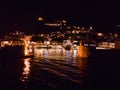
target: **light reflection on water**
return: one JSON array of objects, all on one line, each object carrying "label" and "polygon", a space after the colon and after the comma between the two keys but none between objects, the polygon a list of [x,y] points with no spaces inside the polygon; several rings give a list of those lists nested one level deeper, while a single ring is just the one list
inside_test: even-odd
[{"label": "light reflection on water", "polygon": [[[106,89],[107,90],[112,88],[112,90],[120,90],[119,83],[118,83],[120,80],[120,71],[119,73],[120,65],[120,61],[119,59],[111,58],[112,57],[105,59],[107,58],[98,59],[100,58],[85,59],[81,58],[83,59],[77,57],[77,50],[73,50],[67,51],[63,49],[37,49],[35,53],[35,57],[34,58],[16,59],[4,59],[0,58],[0,71],[1,69],[0,78],[0,90],[10,90],[8,89],[17,90],[39,90],[37,89],[44,90],[48,90],[52,88],[52,90],[100,90]],[[87,87],[87,89],[81,89],[81,87],[83,84],[83,87]]]},{"label": "light reflection on water", "polygon": [[59,60],[66,61],[66,64],[69,64],[78,66],[78,64],[81,68],[81,63],[84,62],[86,62],[87,59],[82,59],[78,57],[77,58],[78,50],[72,50],[58,49],[35,49],[35,58],[43,59],[48,60],[52,59],[55,60]]},{"label": "light reflection on water", "polygon": [[24,60],[24,65],[22,74],[20,78],[21,81],[26,83],[27,82],[29,81],[30,71],[31,63],[30,65],[31,58],[27,58],[25,59]]},{"label": "light reflection on water", "polygon": [[[33,80],[30,82],[33,82],[37,84],[35,85],[39,84],[37,82],[41,83],[53,88],[54,87],[59,87],[63,88],[63,84],[65,84],[66,87],[68,87],[66,82],[68,82],[68,81],[74,84],[75,82],[76,86],[70,86],[76,88],[76,89],[80,88],[80,86],[84,83],[82,82],[86,82],[87,66],[87,59],[81,59],[77,57],[78,50],[74,50],[56,49],[35,49],[35,53],[34,51],[35,56],[32,60],[29,58],[24,59],[24,63],[25,67],[23,67],[23,72],[20,80],[25,84],[29,82],[29,80]],[[31,74],[32,72],[32,76]],[[52,77],[51,75],[52,73]]]},{"label": "light reflection on water", "polygon": [[39,58],[43,58],[56,59],[64,60],[67,59],[75,59],[77,55],[77,50],[70,50],[70,51],[63,49],[35,49],[35,57]]}]

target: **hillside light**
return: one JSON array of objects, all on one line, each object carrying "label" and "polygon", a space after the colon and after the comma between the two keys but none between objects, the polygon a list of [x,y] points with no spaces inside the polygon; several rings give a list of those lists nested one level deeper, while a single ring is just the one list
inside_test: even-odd
[{"label": "hillside light", "polygon": [[41,16],[40,18],[39,16],[38,21],[43,21],[44,20]]}]

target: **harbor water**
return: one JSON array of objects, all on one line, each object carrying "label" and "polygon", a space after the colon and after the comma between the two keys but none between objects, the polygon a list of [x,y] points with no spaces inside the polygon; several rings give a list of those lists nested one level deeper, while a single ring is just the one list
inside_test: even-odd
[{"label": "harbor water", "polygon": [[41,49],[35,49],[34,56],[35,57],[29,58],[20,58],[16,59],[12,58],[0,58],[0,90],[8,89],[25,90],[50,90],[48,89],[57,90],[69,90],[67,89],[74,90],[106,90],[111,89],[113,90],[120,89],[119,85],[120,77],[120,61],[119,59],[111,58],[94,58],[90,59],[82,58],[77,57],[77,55],[78,51],[76,50],[54,49],[45,49],[39,48]]}]

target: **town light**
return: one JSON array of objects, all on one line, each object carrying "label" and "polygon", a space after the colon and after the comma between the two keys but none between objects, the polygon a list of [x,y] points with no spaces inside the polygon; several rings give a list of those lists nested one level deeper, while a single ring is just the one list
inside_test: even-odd
[{"label": "town light", "polygon": [[41,16],[40,18],[39,16],[38,21],[43,21],[44,20]]}]

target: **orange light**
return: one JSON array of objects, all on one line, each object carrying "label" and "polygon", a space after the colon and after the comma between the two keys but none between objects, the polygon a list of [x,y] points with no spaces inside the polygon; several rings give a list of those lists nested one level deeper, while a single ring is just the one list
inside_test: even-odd
[{"label": "orange light", "polygon": [[30,62],[31,59],[29,58],[26,59],[24,59],[24,63],[25,67],[23,67],[23,72],[20,79],[22,82],[27,82],[29,79],[28,80],[30,72],[30,65],[31,67]]},{"label": "orange light", "polygon": [[44,18],[40,17],[39,16],[38,21],[43,21],[43,19]]}]

